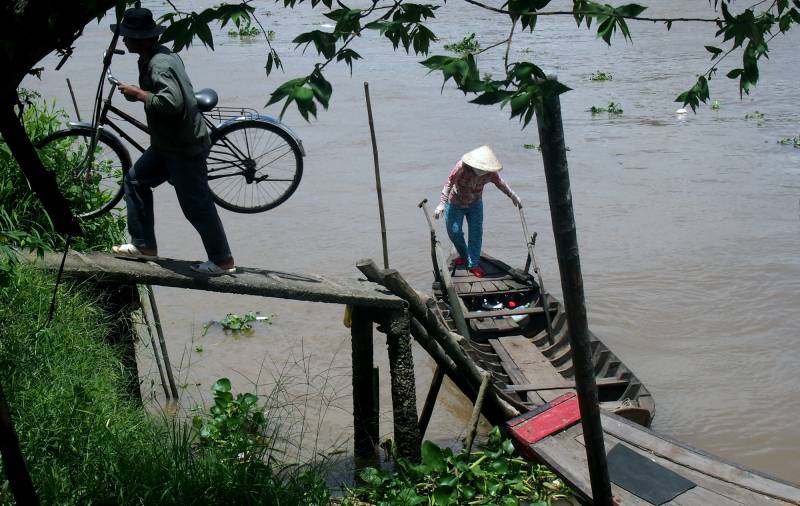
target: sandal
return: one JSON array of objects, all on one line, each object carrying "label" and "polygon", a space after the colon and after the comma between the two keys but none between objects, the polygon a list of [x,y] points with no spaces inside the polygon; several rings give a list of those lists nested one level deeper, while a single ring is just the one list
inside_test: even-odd
[{"label": "sandal", "polygon": [[476,266],[471,268],[470,267],[469,271],[472,275],[478,278],[481,278],[485,276],[485,272],[480,266]]},{"label": "sandal", "polygon": [[125,244],[112,246],[112,251],[115,255],[125,257],[150,258],[157,258],[157,254],[153,255],[143,253],[139,248],[132,244],[129,243]]},{"label": "sandal", "polygon": [[213,275],[232,274],[236,272],[236,267],[228,268],[223,268],[211,261],[207,261],[200,264],[189,267],[194,271],[200,273],[209,275]]}]

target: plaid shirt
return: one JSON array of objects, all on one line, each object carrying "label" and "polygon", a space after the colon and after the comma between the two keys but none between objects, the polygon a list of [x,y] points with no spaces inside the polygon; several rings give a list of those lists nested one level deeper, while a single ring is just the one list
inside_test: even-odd
[{"label": "plaid shirt", "polygon": [[474,171],[464,167],[463,162],[459,161],[451,172],[442,190],[442,194],[440,200],[441,204],[449,203],[460,206],[468,206],[481,200],[484,185],[491,182],[516,203],[519,200],[517,196],[500,176],[498,172],[488,172],[478,176]]}]

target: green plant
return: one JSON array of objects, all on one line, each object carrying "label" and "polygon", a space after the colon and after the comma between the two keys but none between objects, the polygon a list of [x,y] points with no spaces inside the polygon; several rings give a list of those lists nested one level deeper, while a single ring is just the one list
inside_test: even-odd
[{"label": "green plant", "polygon": [[[523,144],[523,148],[527,149],[534,150],[541,152],[542,150],[541,145],[539,144]],[[566,146],[565,147],[565,151],[570,151],[570,147]]]},{"label": "green plant", "polygon": [[600,107],[592,106],[589,110],[593,116],[594,115],[602,113],[607,113],[610,115],[619,115],[623,114],[623,110],[620,104],[613,102],[609,102],[608,107]]},{"label": "green plant", "polygon": [[499,428],[495,427],[490,431],[487,444],[482,451],[470,453],[464,450],[454,454],[450,449],[442,448],[426,440],[422,448],[422,463],[415,465],[403,459],[397,459],[394,472],[368,468],[361,472],[360,477],[364,484],[350,491],[344,504],[355,505],[361,500],[371,504],[393,504],[414,505],[419,504],[454,505],[458,504],[483,505],[517,505],[522,503],[545,506],[555,499],[573,497],[572,493],[554,473],[542,465],[531,464],[517,457],[512,442],[502,437]]},{"label": "green plant", "polygon": [[763,112],[757,111],[752,111],[754,112],[746,113],[745,115],[745,119],[750,120],[748,119],[758,120],[756,121],[762,120],[765,118],[765,114]]},{"label": "green plant", "polygon": [[193,425],[198,432],[200,445],[213,446],[223,449],[240,460],[252,458],[261,454],[267,443],[265,436],[268,425],[267,420],[262,410],[258,405],[258,397],[251,393],[241,393],[234,397],[232,393],[230,380],[226,378],[221,378],[211,387],[214,394],[214,404],[210,409],[210,416],[197,415],[193,419]]},{"label": "green plant", "polygon": [[595,81],[609,81],[613,80],[613,75],[609,73],[602,71],[599,70],[595,72],[590,76],[590,80]]},{"label": "green plant", "polygon": [[[257,37],[261,32],[258,27],[252,25],[251,18],[236,18],[234,22],[235,26],[227,32],[229,37],[238,37],[244,39]],[[268,40],[273,40],[269,38],[269,31],[268,33]],[[272,32],[274,38],[274,32]],[[241,20],[245,19],[245,21]]]},{"label": "green plant", "polygon": [[778,141],[779,144],[784,145],[790,145],[796,148],[800,148],[800,135],[799,135],[792,138],[792,137],[783,138]]},{"label": "green plant", "polygon": [[717,111],[715,110],[719,110],[721,106],[720,102],[717,100],[713,100],[711,105],[711,109]]},{"label": "green plant", "polygon": [[[65,239],[57,234],[37,197],[29,190],[29,186],[5,142],[0,137],[0,244],[39,251],[64,249]],[[122,213],[116,210],[96,218],[80,222],[85,236],[73,238],[72,245],[75,249],[83,251],[98,250],[107,250],[124,239],[125,219]],[[52,104],[45,103],[36,93],[22,92],[25,105],[22,112],[22,120],[30,138],[35,142],[62,127],[67,114]],[[46,166],[55,168],[57,180],[66,176],[58,170],[69,165],[57,162],[65,159],[68,146],[59,145],[39,152]],[[90,193],[70,193],[69,188],[63,187],[75,209],[83,208],[99,195]],[[7,249],[0,263],[8,265]]]},{"label": "green plant", "polygon": [[471,33],[463,38],[461,41],[443,45],[444,49],[453,53],[462,54],[474,53],[480,49],[480,44],[476,37],[476,33]]},{"label": "green plant", "polygon": [[[251,425],[226,423],[228,441],[254,441],[254,446],[233,454],[235,446],[202,442],[199,433],[181,417],[160,416],[161,409],[147,409],[124,394],[127,382],[116,347],[104,341],[111,317],[99,309],[94,296],[67,282],[59,291],[59,304],[55,319],[45,326],[53,278],[22,263],[11,275],[14,281],[0,288],[0,321],[4,322],[0,347],[0,376],[33,483],[42,504],[76,505],[95,504],[328,504],[329,493],[325,485],[325,468],[319,464],[287,460],[288,440],[271,416],[262,427],[272,429],[262,441],[252,439]],[[8,484],[0,478],[0,504],[14,504]],[[270,405],[289,405],[286,410],[297,409],[286,397],[279,397]],[[203,420],[217,417],[210,413],[202,413]],[[248,414],[243,420],[254,421],[254,417]],[[239,426],[245,435],[236,434]],[[248,458],[237,457],[243,451]],[[5,476],[0,462],[0,476]]]},{"label": "green plant", "polygon": [[213,320],[205,323],[203,327],[204,329],[203,336],[207,333],[208,329],[215,324],[219,324],[224,330],[228,330],[236,332],[252,330],[252,322],[256,321],[260,321],[271,324],[271,316],[262,316],[257,312],[250,311],[242,315],[235,313],[229,313],[222,319],[218,321]]}]

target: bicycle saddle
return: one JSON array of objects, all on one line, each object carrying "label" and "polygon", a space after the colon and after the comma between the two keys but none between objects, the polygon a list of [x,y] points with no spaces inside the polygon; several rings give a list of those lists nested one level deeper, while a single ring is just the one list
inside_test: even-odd
[{"label": "bicycle saddle", "polygon": [[213,89],[205,88],[194,93],[198,108],[202,112],[208,112],[216,106],[218,102],[218,95]]}]

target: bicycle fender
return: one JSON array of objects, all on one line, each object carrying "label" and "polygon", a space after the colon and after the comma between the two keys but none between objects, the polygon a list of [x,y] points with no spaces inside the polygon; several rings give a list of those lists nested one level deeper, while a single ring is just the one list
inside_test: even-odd
[{"label": "bicycle fender", "polygon": [[302,141],[292,128],[282,122],[278,119],[270,116],[262,115],[256,115],[254,116],[243,116],[236,118],[229,119],[219,124],[218,129],[238,121],[247,120],[259,121],[273,125],[279,128],[289,135],[298,144],[302,156],[307,156]]}]

